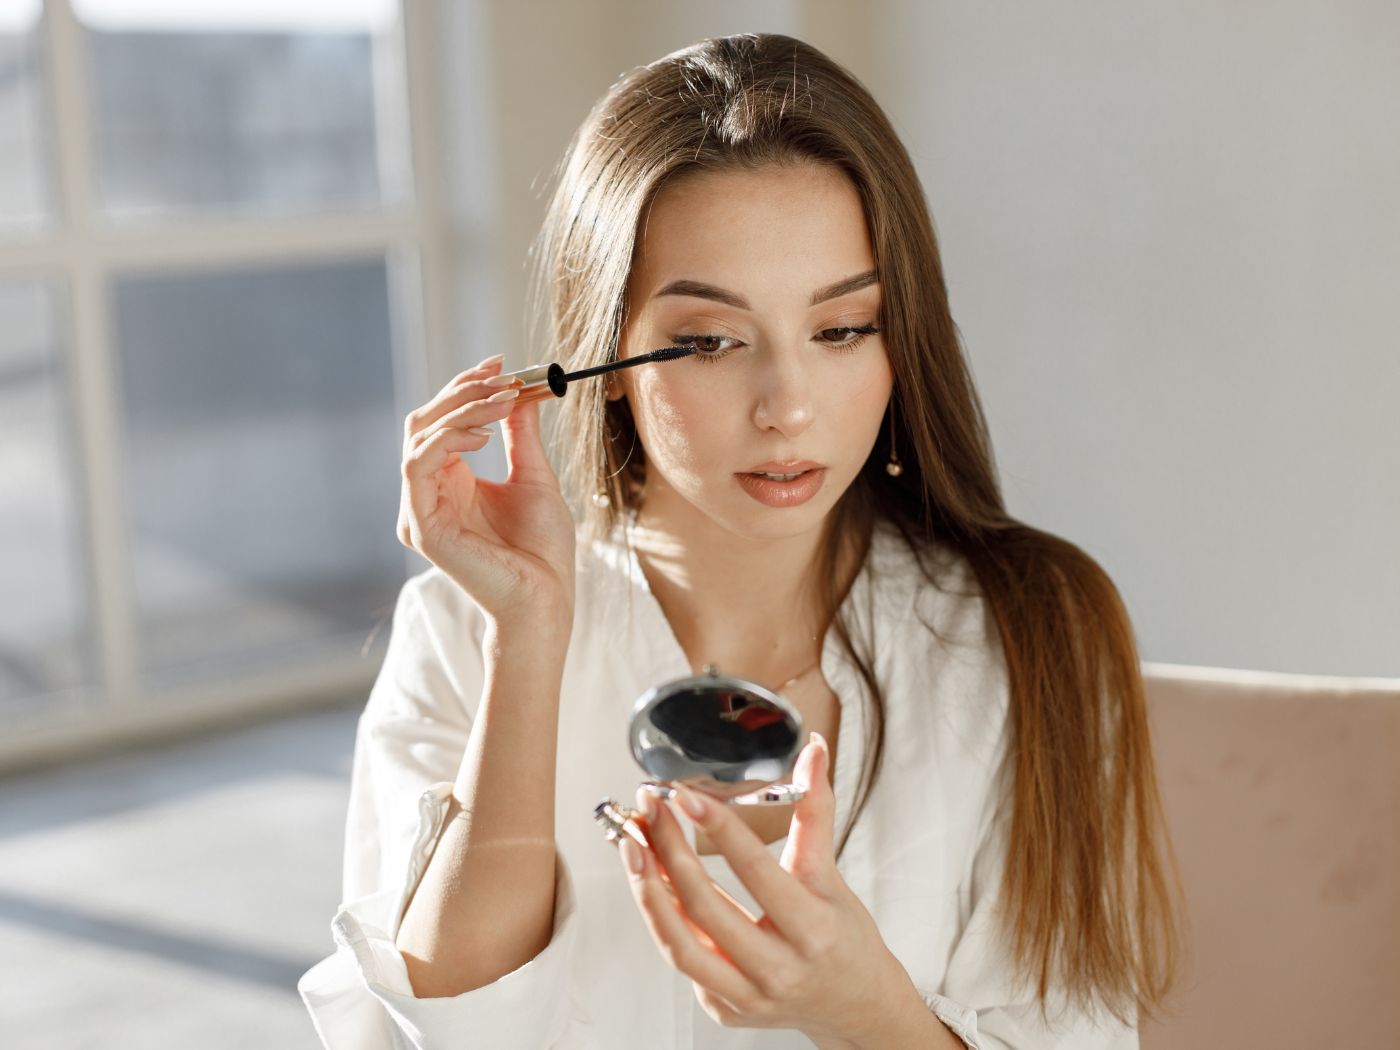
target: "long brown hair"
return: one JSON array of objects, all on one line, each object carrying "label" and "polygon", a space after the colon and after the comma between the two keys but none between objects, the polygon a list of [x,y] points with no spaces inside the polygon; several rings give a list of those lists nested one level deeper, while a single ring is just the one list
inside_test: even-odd
[{"label": "long brown hair", "polygon": [[[1119,593],[1101,567],[1075,545],[1008,517],[1000,492],[986,423],[950,312],[936,239],[915,169],[884,113],[858,80],[818,50],[785,35],[743,34],[703,41],[626,74],[597,103],[568,146],[535,254],[536,316],[552,322],[540,345],[571,370],[615,360],[626,317],[625,295],[641,219],[664,180],[691,173],[796,163],[830,164],[845,172],[860,193],[883,291],[884,338],[895,381],[887,416],[869,460],[832,510],[812,576],[826,619],[871,693],[875,716],[860,798],[840,843],[842,848],[878,774],[883,754],[883,697],[873,671],[874,639],[856,640],[837,613],[844,597],[837,570],[852,549],[862,558],[879,518],[897,525],[932,583],[927,553],[949,547],[967,560],[995,623],[1008,674],[1010,702],[1006,775],[1008,818],[1002,920],[1019,980],[1033,982],[1045,1016],[1047,998],[1058,989],[1067,1004],[1101,1005],[1125,1024],[1155,1015],[1175,979],[1180,949],[1171,889],[1180,894],[1180,875],[1162,815],[1135,637]],[[577,388],[560,406],[553,430],[566,490],[590,537],[609,537],[637,505],[647,466],[626,399],[606,401],[602,383]],[[904,473],[895,478],[885,472],[892,426]]]}]

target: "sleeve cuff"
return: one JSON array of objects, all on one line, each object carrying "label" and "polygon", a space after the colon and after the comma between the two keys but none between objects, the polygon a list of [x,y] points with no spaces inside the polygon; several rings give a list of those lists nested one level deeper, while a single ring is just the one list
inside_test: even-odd
[{"label": "sleeve cuff", "polygon": [[970,1050],[982,1050],[979,1042],[976,1011],[936,993],[920,993],[921,999],[940,1021],[959,1037]]},{"label": "sleeve cuff", "polygon": [[[554,921],[550,941],[540,954],[488,985],[452,997],[416,998],[394,937],[406,905],[423,874],[442,829],[452,785],[446,782],[427,789],[420,798],[420,823],[403,888],[386,890],[343,905],[331,924],[338,951],[303,975],[298,987],[325,1045],[333,1050],[406,1045],[418,1048],[456,1046],[528,1050],[556,1043],[571,1023],[570,959],[575,931],[576,898],[569,868],[556,848]],[[396,1042],[385,1043],[386,1028],[398,1027]]]}]

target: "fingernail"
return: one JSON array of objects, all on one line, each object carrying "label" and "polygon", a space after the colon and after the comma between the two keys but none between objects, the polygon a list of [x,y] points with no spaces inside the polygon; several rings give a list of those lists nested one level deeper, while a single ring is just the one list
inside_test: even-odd
[{"label": "fingernail", "polygon": [[684,812],[693,819],[698,820],[704,817],[707,811],[705,802],[697,795],[681,784],[676,784],[676,798]]},{"label": "fingernail", "polygon": [[520,388],[516,388],[501,390],[485,399],[489,403],[502,403],[518,397],[520,393]]},{"label": "fingernail", "polygon": [[518,377],[510,374],[499,374],[487,378],[481,381],[481,384],[490,387],[506,387],[518,384]]},{"label": "fingernail", "polygon": [[639,787],[636,792],[638,807],[649,823],[653,821],[656,815],[656,799],[645,787]]},{"label": "fingernail", "polygon": [[641,875],[645,861],[640,848],[628,835],[624,834],[619,839],[618,848],[629,871],[635,875]]},{"label": "fingernail", "polygon": [[472,427],[467,428],[468,432],[480,436],[490,436],[497,432],[487,427]]},{"label": "fingernail", "polygon": [[503,360],[504,356],[504,352],[481,360],[475,367],[478,368],[486,367],[499,362]]}]

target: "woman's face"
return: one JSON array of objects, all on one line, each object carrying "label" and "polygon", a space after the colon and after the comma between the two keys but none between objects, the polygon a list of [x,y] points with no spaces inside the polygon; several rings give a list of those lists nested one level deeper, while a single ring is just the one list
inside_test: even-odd
[{"label": "woman's face", "polygon": [[[624,359],[672,345],[694,343],[698,352],[686,358],[619,371],[610,397],[627,396],[647,460],[646,513],[702,513],[738,536],[771,540],[817,527],[858,473],[876,440],[893,381],[882,335],[858,330],[882,325],[880,287],[859,194],[847,176],[833,166],[805,165],[684,176],[662,186],[644,220],[627,292],[629,311],[619,353]],[[794,482],[762,482],[749,472],[800,461],[818,466]]]}]

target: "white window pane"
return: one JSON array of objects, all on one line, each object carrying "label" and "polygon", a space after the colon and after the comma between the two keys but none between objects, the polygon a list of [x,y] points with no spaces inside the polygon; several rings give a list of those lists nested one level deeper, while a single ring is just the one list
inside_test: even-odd
[{"label": "white window pane", "polygon": [[376,209],[405,199],[407,163],[401,56],[396,6],[379,3],[376,17],[315,20],[316,6],[290,0],[280,6],[284,16],[237,17],[239,5],[222,5],[224,19],[189,16],[203,5],[138,4],[122,20],[124,5],[110,1],[79,5],[79,16],[89,7],[86,37],[98,193],[105,212],[118,217],[204,212],[281,214],[333,210]]},{"label": "white window pane", "polygon": [[53,289],[37,280],[0,280],[0,581],[0,717],[7,721],[42,710],[44,696],[91,682],[92,652],[87,620],[81,539],[76,527],[81,518],[75,491],[73,421],[69,403],[65,353],[60,341]]},{"label": "white window pane", "polygon": [[46,145],[43,97],[43,80],[37,24],[39,4],[25,0],[0,0],[0,227],[34,223],[50,209],[50,198],[46,185]]},{"label": "white window pane", "polygon": [[304,267],[124,276],[114,285],[113,310],[125,410],[126,496],[133,554],[141,662],[148,684],[158,687],[256,664],[297,662],[314,649],[341,646],[349,659],[390,609],[406,572],[405,551],[396,538],[401,430],[394,399],[388,270],[380,258]]}]

